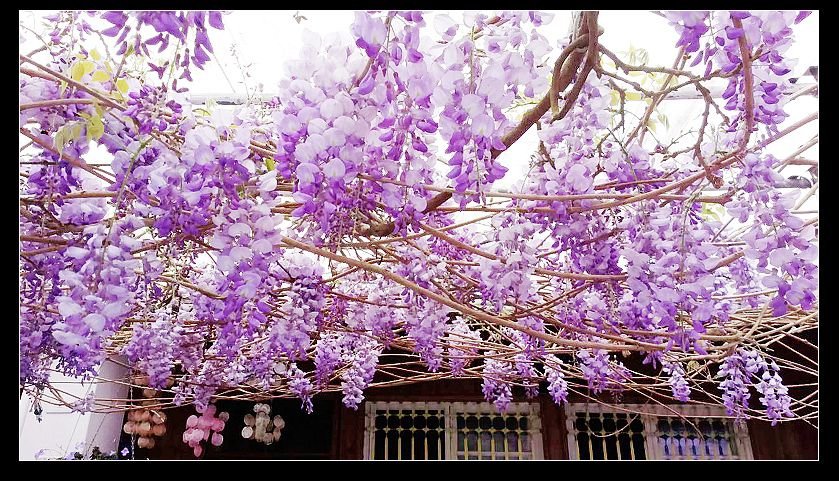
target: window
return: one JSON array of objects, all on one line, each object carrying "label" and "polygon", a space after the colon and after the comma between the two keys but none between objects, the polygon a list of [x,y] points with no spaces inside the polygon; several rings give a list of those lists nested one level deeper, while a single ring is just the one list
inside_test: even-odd
[{"label": "window", "polygon": [[[647,405],[621,405],[626,411],[598,404],[567,404],[566,409],[566,423],[568,435],[569,455],[572,459],[592,459],[596,460],[613,459],[753,459],[747,427],[736,425],[732,419],[725,417],[724,409],[702,406],[671,405],[667,407]],[[646,414],[631,413],[634,409]]]},{"label": "window", "polygon": [[491,403],[459,402],[446,403],[436,402],[367,402],[366,407],[366,423],[364,449],[364,459],[395,459],[418,460],[462,459],[543,459],[542,438],[538,404],[526,403],[511,403],[509,410],[501,415]]}]

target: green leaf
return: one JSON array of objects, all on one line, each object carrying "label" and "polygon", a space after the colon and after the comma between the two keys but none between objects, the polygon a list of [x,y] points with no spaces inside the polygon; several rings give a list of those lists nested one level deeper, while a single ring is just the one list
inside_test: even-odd
[{"label": "green leaf", "polygon": [[718,222],[721,222],[721,218],[719,213],[713,204],[703,204],[701,212],[702,217],[708,220],[714,219]]},{"label": "green leaf", "polygon": [[275,168],[275,162],[273,158],[267,157],[264,160],[268,171],[273,171]]},{"label": "green leaf", "polygon": [[69,142],[76,140],[80,137],[83,125],[79,122],[68,122],[55,134],[54,141],[55,147],[58,152],[61,153]]},{"label": "green leaf", "polygon": [[96,141],[100,139],[105,132],[104,125],[102,121],[100,116],[96,116],[91,118],[87,126],[87,136],[88,140]]}]

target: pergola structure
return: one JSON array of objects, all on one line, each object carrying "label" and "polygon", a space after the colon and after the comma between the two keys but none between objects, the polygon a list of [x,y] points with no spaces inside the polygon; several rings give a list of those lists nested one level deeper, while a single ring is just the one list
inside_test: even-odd
[{"label": "pergola structure", "polygon": [[[108,14],[103,15],[121,53],[102,55],[57,41],[21,55],[21,286],[21,390],[37,400],[102,413],[195,403],[201,413],[211,401],[300,398],[305,409],[319,392],[341,391],[346,406],[356,406],[369,389],[459,377],[482,379],[485,397],[503,411],[516,387],[531,393],[545,387],[559,404],[572,391],[598,402],[606,392],[636,392],[659,404],[665,400],[723,405],[737,418],[817,420],[818,210],[801,209],[818,191],[818,161],[805,158],[818,136],[784,159],[767,154],[773,143],[811,125],[818,113],[787,120],[782,106],[818,92],[817,83],[791,83],[783,55],[799,13],[665,14],[682,35],[672,66],[635,65],[599,42],[598,12],[581,12],[560,51],[551,51],[537,35],[544,21],[536,14],[506,12],[474,19],[465,33],[443,20],[435,36],[441,49],[420,52],[417,37],[425,34],[423,15],[413,12],[360,14],[353,27],[357,46],[315,45],[275,96],[250,102],[234,116],[207,115],[201,96],[178,102],[176,74],[201,65],[210,29],[223,26],[217,14]],[[650,120],[663,101],[693,96],[705,102],[699,123],[669,145],[658,144]],[[91,377],[105,358],[123,368],[97,375],[111,393],[74,400],[48,381],[50,370]],[[176,55],[150,78],[126,70],[126,59],[162,41],[193,48],[193,57]],[[529,163],[529,174],[519,189],[493,189],[511,163]],[[504,153],[533,128],[539,140],[530,159],[505,158]],[[79,14],[63,13],[53,18],[58,30],[82,24]],[[109,160],[104,166],[90,162],[91,145],[107,148]],[[783,175],[789,166],[810,169],[813,180]],[[138,401],[128,386],[147,391]],[[763,397],[748,403],[750,387]],[[786,372],[798,381],[784,387]]]}]

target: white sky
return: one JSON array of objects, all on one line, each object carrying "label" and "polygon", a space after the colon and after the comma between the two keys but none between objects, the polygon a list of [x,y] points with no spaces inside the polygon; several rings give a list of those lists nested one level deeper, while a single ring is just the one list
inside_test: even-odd
[{"label": "white sky", "polygon": [[[193,93],[245,93],[245,84],[251,92],[260,82],[267,93],[277,92],[277,84],[283,73],[283,62],[297,56],[302,46],[301,34],[305,28],[320,34],[339,32],[349,40],[353,11],[300,11],[299,15],[308,18],[299,23],[293,18],[295,11],[238,11],[224,16],[225,30],[210,32],[218,63],[211,61],[203,71],[193,71],[194,83],[191,87]],[[606,30],[600,41],[614,51],[625,51],[630,45],[648,50],[650,64],[671,66],[676,52],[674,45],[679,37],[663,17],[640,11],[602,11],[598,21]],[[50,457],[62,456],[85,438],[89,416],[69,413],[67,409],[45,406],[44,422],[38,423],[30,411],[30,401],[24,396],[20,403],[19,428],[19,459],[33,459],[36,451],[47,447]],[[815,12],[801,24],[794,27],[797,41],[787,52],[786,56],[801,59],[793,71],[793,76],[801,76],[810,65],[819,66],[819,13]],[[504,188],[521,179],[536,144],[535,136],[532,130],[499,158],[512,171],[495,187]],[[665,103],[661,110],[669,117],[671,129],[679,129],[701,115],[701,101],[675,100]],[[775,143],[770,150],[778,157],[789,155],[819,131],[817,120],[794,135]],[[555,46],[558,38],[566,35],[570,19],[569,12],[555,12],[556,16],[551,24],[540,30]],[[802,97],[787,106],[787,112],[791,114],[790,123],[818,110],[818,98]],[[58,377],[66,391],[83,396],[88,387],[69,379]],[[20,12],[20,21],[30,27],[45,13],[41,12]],[[250,77],[245,79],[231,52],[235,44],[239,65],[247,66]],[[20,46],[20,52],[27,52],[37,47],[37,42],[28,41]],[[805,158],[818,160],[818,145],[803,154]],[[804,207],[818,209],[818,194]],[[804,170],[795,166],[784,171],[788,175]],[[812,83],[812,77],[804,77],[801,82]],[[457,20],[459,13],[445,11]],[[432,14],[426,14],[426,21],[431,20]],[[520,158],[522,162],[510,160]]]}]

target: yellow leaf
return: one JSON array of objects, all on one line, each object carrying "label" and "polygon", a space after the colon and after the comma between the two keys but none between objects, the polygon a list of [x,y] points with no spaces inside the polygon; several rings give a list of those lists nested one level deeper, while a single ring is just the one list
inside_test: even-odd
[{"label": "yellow leaf", "polygon": [[70,70],[71,78],[76,81],[80,81],[84,74],[84,68],[81,64],[81,61],[72,65]]},{"label": "yellow leaf", "polygon": [[83,69],[85,75],[94,71],[96,66],[95,66],[94,62],[90,61],[84,61],[80,62],[80,64]]},{"label": "yellow leaf", "polygon": [[95,63],[86,60],[77,62],[71,67],[70,73],[73,80],[80,81],[84,75],[90,73],[95,69]]},{"label": "yellow leaf", "polygon": [[275,166],[275,162],[272,158],[268,157],[267,156],[264,160],[268,171],[270,171],[274,170]]},{"label": "yellow leaf", "polygon": [[620,97],[617,91],[612,91],[610,97],[611,97],[610,106],[614,106],[613,107],[618,105],[620,100]]},{"label": "yellow leaf", "polygon": [[128,92],[129,86],[128,82],[124,79],[120,79],[116,81],[116,86],[119,91],[124,94]]},{"label": "yellow leaf", "polygon": [[626,100],[631,101],[639,101],[643,99],[644,98],[642,93],[632,91],[634,92],[627,92],[625,96]]},{"label": "yellow leaf", "polygon": [[96,61],[100,60],[101,58],[101,54],[95,49],[94,49],[90,51],[90,53],[91,57]]},{"label": "yellow leaf", "polygon": [[102,83],[100,82],[105,82],[109,80],[110,76],[105,72],[101,70],[97,70],[97,71],[93,73],[92,78],[93,80]]}]

